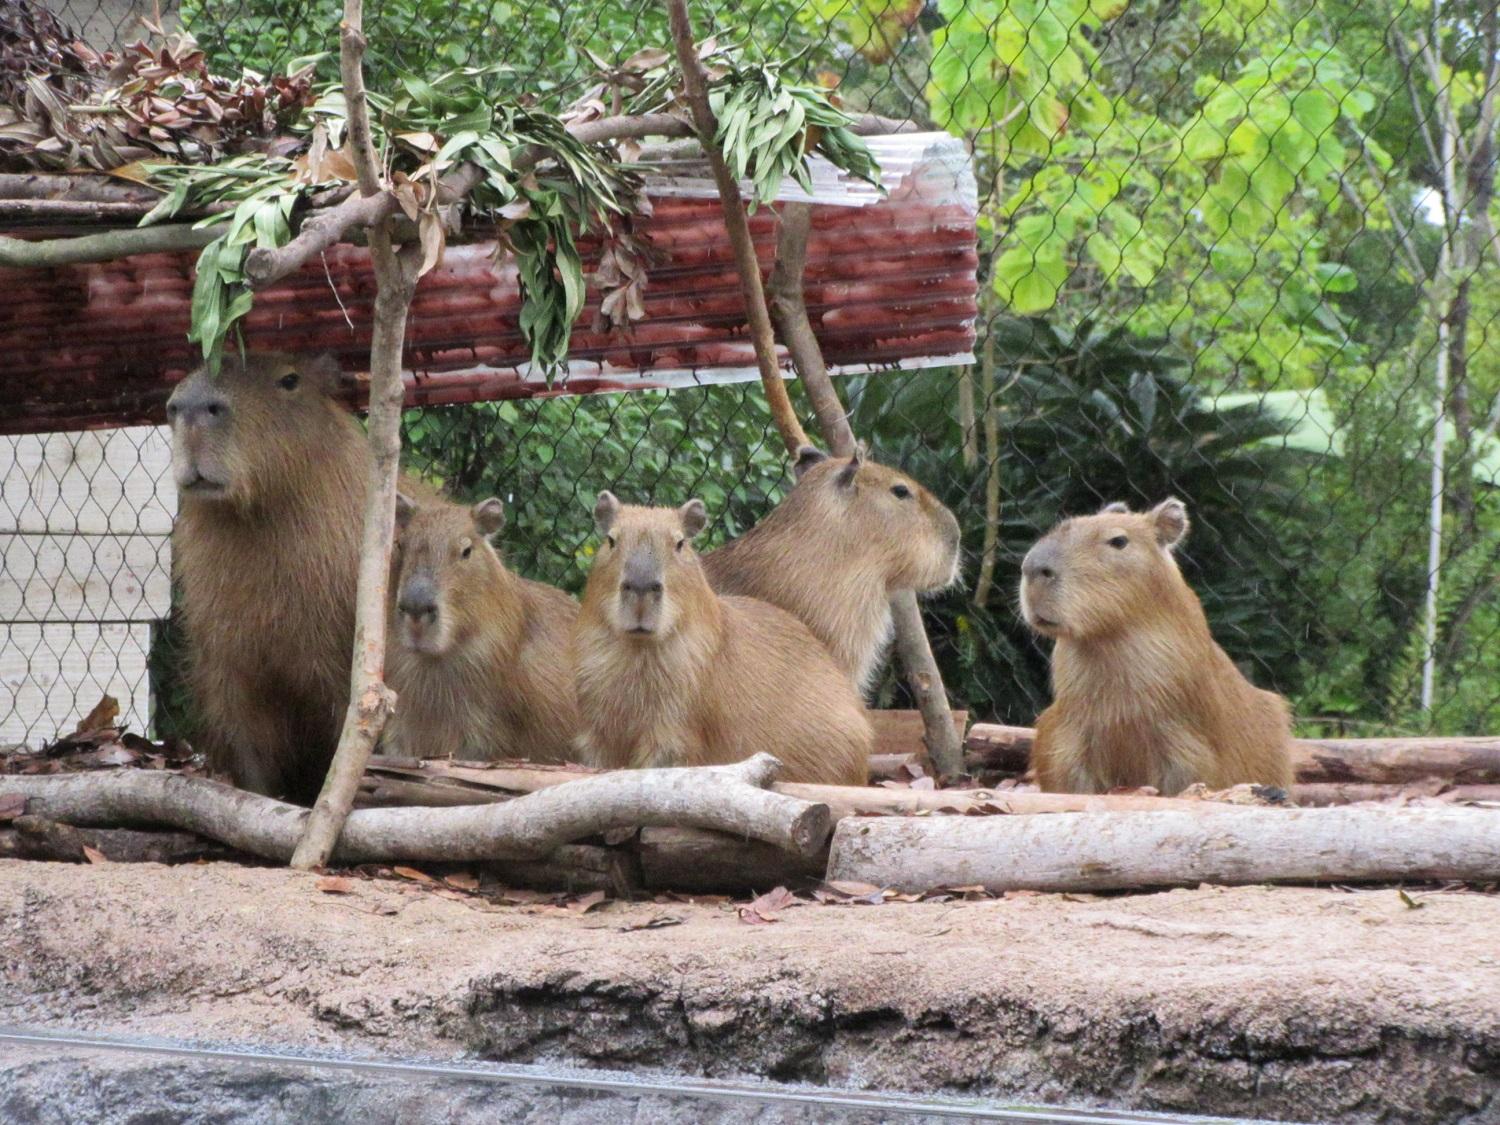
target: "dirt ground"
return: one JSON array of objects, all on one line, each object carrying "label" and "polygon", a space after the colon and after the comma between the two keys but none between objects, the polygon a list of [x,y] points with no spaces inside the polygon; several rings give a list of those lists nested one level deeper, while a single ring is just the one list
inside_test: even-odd
[{"label": "dirt ground", "polygon": [[320,893],[315,875],[228,865],[69,865],[2,861],[0,865],[0,1025],[430,1058],[462,1057],[808,1081],[847,1087],[988,1094],[1046,1101],[1316,1121],[1500,1122],[1500,898],[1452,891],[1413,896],[1413,907],[1394,890],[1215,888],[1129,896],[1024,895],[982,902],[793,906],[771,924],[747,926],[727,904],[609,903],[583,914],[441,897],[407,880],[356,881],[351,894]]}]

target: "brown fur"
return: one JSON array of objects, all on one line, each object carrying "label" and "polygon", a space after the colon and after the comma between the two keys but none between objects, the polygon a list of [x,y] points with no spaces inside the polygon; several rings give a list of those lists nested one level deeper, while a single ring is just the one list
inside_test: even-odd
[{"label": "brown fur", "polygon": [[397,709],[383,737],[393,752],[423,757],[524,758],[540,761],[565,761],[578,728],[569,645],[578,604],[563,592],[509,572],[488,539],[503,524],[503,507],[497,498],[467,508],[442,502],[415,506],[403,496],[398,511],[399,528],[390,603],[390,649],[387,660],[388,682],[398,696]]},{"label": "brown fur", "polygon": [[703,567],[717,592],[750,596],[774,604],[799,618],[826,646],[860,691],[869,688],[892,633],[890,595],[903,590],[931,591],[949,586],[958,576],[959,527],[952,513],[929,491],[902,473],[862,458],[828,458],[812,447],[803,447],[797,459],[798,482],[781,503],[745,535],[704,556]]},{"label": "brown fur", "polygon": [[1187,531],[1187,514],[1181,502],[1170,499],[1148,513],[1134,513],[1114,504],[1097,515],[1065,520],[1034,546],[1023,563],[1021,603],[1028,625],[1056,640],[1052,664],[1054,703],[1039,716],[1032,758],[1041,788],[1050,792],[1098,793],[1119,786],[1152,786],[1170,795],[1197,781],[1216,789],[1242,783],[1290,786],[1290,713],[1283,697],[1253,687],[1213,639],[1198,599],[1183,579],[1171,552]]},{"label": "brown fur", "polygon": [[180,510],[173,534],[173,558],[190,658],[190,684],[203,725],[199,738],[211,766],[250,791],[308,802],[315,797],[333,751],[348,700],[361,517],[370,459],[364,435],[352,415],[332,398],[338,374],[331,364],[278,355],[227,356],[218,377],[199,369],[182,382],[168,402]]},{"label": "brown fur", "polygon": [[208,765],[250,791],[310,803],[322,785],[347,710],[354,648],[354,590],[359,579],[360,532],[372,458],[362,428],[334,397],[339,370],[325,360],[262,354],[248,357],[226,356],[217,378],[197,370],[175,389],[166,407],[172,430],[172,470],[178,489],[177,522],[172,530],[172,570],[180,592],[192,692],[200,725],[195,739],[208,755]]},{"label": "brown fur", "polygon": [[714,594],[691,544],[706,518],[699,500],[675,510],[621,507],[610,494],[602,492],[596,514],[604,538],[585,590],[574,639],[576,681],[584,731],[580,744],[596,764],[609,767],[682,766],[736,762],[766,750],[783,761],[783,780],[865,785],[873,733],[852,685],[811,632],[792,615],[755,599]]}]

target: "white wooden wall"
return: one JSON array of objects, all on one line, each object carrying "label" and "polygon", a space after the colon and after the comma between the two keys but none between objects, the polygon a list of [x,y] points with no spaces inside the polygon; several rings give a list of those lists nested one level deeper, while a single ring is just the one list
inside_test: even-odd
[{"label": "white wooden wall", "polygon": [[122,718],[135,732],[146,732],[151,712],[147,664],[152,623],[166,617],[170,603],[170,531],[176,504],[170,469],[170,444],[165,429],[137,428],[0,438],[0,745],[22,742],[38,745],[72,728],[106,692],[120,701]]}]

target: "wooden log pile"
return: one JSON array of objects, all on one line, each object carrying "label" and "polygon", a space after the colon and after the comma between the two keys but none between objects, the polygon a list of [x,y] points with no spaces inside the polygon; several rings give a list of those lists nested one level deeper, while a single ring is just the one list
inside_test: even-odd
[{"label": "wooden log pile", "polygon": [[[506,886],[616,895],[758,891],[830,880],[918,894],[954,887],[1093,892],[1216,882],[1500,881],[1500,786],[1491,740],[1324,740],[1299,748],[1299,776],[1372,778],[1376,780],[1298,782],[1289,801],[1275,791],[1239,790],[1164,798],[1145,791],[1091,796],[1041,793],[1010,778],[988,787],[937,788],[927,770],[918,713],[875,713],[878,752],[871,787],[840,787],[777,782],[769,758],[726,768],[605,773],[574,766],[375,757],[369,761],[334,863],[476,863]],[[0,777],[0,858],[180,862],[250,855],[276,860],[288,856],[308,812],[167,769],[126,769]],[[967,739],[969,757],[1023,771],[1030,731],[978,725]]]}]

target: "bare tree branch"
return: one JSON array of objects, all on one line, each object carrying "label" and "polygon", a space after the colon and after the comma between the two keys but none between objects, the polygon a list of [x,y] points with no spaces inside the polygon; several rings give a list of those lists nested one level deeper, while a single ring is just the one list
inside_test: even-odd
[{"label": "bare tree branch", "polygon": [[[308,818],[304,834],[292,858],[292,866],[304,869],[326,865],[350,811],[367,761],[394,707],[395,697],[384,682],[388,591],[400,456],[400,423],[404,391],[402,355],[406,321],[420,261],[420,244],[412,243],[398,254],[391,241],[391,216],[386,216],[370,229],[370,251],[377,285],[371,345],[368,433],[372,459],[356,598],[355,637],[349,711],[322,789]],[[349,120],[349,143],[364,198],[378,198],[383,191],[383,179],[374,147],[362,70],[362,0],[346,0],[341,47],[341,67]]]},{"label": "bare tree branch", "polygon": [[44,268],[115,260],[138,254],[175,252],[200,249],[224,231],[219,225],[198,230],[190,225],[165,225],[142,228],[130,228],[68,238],[32,241],[0,236],[0,267],[19,268]]}]

